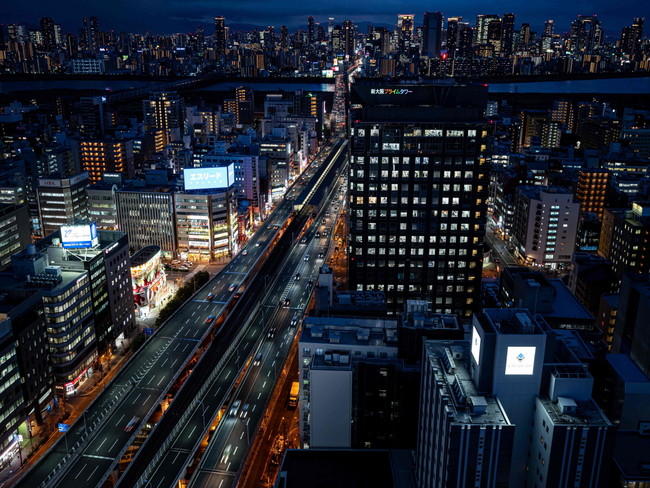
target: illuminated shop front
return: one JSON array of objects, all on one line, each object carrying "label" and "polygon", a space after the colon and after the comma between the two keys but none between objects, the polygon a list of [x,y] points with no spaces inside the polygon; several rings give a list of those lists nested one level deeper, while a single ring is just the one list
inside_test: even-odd
[{"label": "illuminated shop front", "polygon": [[162,261],[162,252],[159,246],[152,245],[143,248],[131,257],[131,270],[134,300],[136,305],[140,310],[145,312],[149,310],[150,303],[155,301],[156,296],[162,291],[166,282],[166,276]]}]

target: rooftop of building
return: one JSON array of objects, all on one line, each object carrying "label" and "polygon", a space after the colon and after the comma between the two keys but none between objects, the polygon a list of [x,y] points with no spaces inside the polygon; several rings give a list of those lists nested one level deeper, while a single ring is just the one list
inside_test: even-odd
[{"label": "rooftop of building", "polygon": [[556,403],[547,398],[539,398],[539,401],[550,417],[555,425],[581,425],[585,424],[606,426],[612,424],[592,400],[581,401],[566,397],[559,396]]},{"label": "rooftop of building", "polygon": [[650,383],[650,379],[646,376],[632,360],[628,354],[607,354],[606,359],[609,364],[624,382],[628,383]]},{"label": "rooftop of building", "polygon": [[430,311],[428,302],[420,300],[407,300],[405,311],[401,316],[401,327],[423,328],[430,329],[463,329],[462,325],[459,320],[458,316],[454,314],[447,314],[435,313]]},{"label": "rooftop of building", "polygon": [[351,450],[319,449],[297,450],[289,449],[285,453],[275,487],[280,488],[318,488],[327,487],[346,488],[371,487],[394,488],[416,488],[412,451],[400,450]]},{"label": "rooftop of building", "polygon": [[139,266],[146,263],[158,254],[162,252],[160,246],[154,245],[149,245],[137,251],[131,258],[131,266],[134,267]]},{"label": "rooftop of building", "polygon": [[546,319],[553,318],[558,318],[586,320],[594,320],[593,315],[588,311],[584,305],[580,303],[572,292],[564,283],[561,279],[550,279],[549,282],[555,289],[555,297],[552,311],[541,313]]},{"label": "rooftop of building", "polygon": [[547,186],[527,185],[523,185],[518,187],[518,191],[528,197],[534,199],[538,199],[544,194],[552,194],[568,196],[572,196],[573,194],[571,191],[559,186]]},{"label": "rooftop of building", "polygon": [[474,317],[481,322],[484,330],[492,330],[496,333],[507,334],[515,334],[519,335],[526,334],[544,334],[543,324],[538,323],[537,318],[532,315],[528,309],[504,308],[483,309],[483,314],[478,314]]},{"label": "rooftop of building", "polygon": [[432,367],[437,385],[445,389],[450,402],[450,407],[454,409],[453,415],[455,422],[462,423],[497,425],[511,425],[509,418],[498,399],[493,396],[485,396],[479,393],[472,379],[468,364],[470,351],[469,341],[425,341],[424,345],[429,364],[422,367]]},{"label": "rooftop of building", "polygon": [[613,458],[617,468],[620,472],[620,477],[621,481],[629,481],[650,482],[650,436],[641,434],[635,431],[619,431],[617,434]]},{"label": "rooftop of building", "polygon": [[300,342],[304,342],[328,344],[341,344],[348,345],[397,347],[397,320],[393,319],[357,317],[319,317],[309,316],[304,319],[302,332],[300,338]]}]

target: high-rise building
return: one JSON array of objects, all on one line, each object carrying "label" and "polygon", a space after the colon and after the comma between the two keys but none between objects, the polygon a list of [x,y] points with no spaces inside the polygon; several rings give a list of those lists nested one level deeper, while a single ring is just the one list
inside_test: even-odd
[{"label": "high-rise building", "polygon": [[176,192],[174,196],[175,212],[175,223],[177,235],[179,256],[183,259],[189,259],[193,261],[209,261],[220,258],[228,257],[238,249],[237,214],[237,189],[234,185],[226,188],[218,189],[189,190]]},{"label": "high-rise building", "polygon": [[650,335],[650,323],[647,319],[650,315],[650,274],[626,273],[623,277],[620,289],[616,319],[612,344],[612,351],[616,353],[629,353],[631,358],[646,376],[650,376],[650,345],[649,341]]},{"label": "high-rise building", "polygon": [[158,245],[166,258],[174,257],[177,249],[176,231],[173,196],[178,187],[170,184],[167,180],[159,181],[149,175],[148,180],[135,182],[121,188],[115,192],[115,201],[117,212],[118,229],[128,234],[130,248],[136,251],[149,245]]},{"label": "high-rise building", "polygon": [[479,392],[472,380],[469,343],[462,341],[425,341],[421,376],[420,405],[416,467],[418,486],[422,488],[433,488],[446,486],[507,487],[510,473],[515,427],[497,397]]},{"label": "high-rise building", "polygon": [[0,411],[0,447],[3,453],[10,453],[9,458],[13,457],[13,451],[18,443],[16,435],[18,427],[23,421],[24,399],[21,393],[21,373],[18,362],[16,343],[12,332],[11,319],[3,318],[0,322],[0,357],[2,361],[2,368],[0,372],[0,387],[3,393],[3,401]]},{"label": "high-rise building", "polygon": [[570,263],[575,247],[580,204],[574,201],[573,193],[558,187],[521,186],[516,193],[513,226],[513,237],[517,252],[530,264],[549,266],[553,268]]},{"label": "high-rise building", "polygon": [[82,171],[87,172],[91,183],[98,183],[103,177],[104,173],[119,173],[123,174],[125,178],[133,178],[135,172],[135,168],[133,148],[133,139],[93,138],[88,138],[73,141]]},{"label": "high-rise building", "polygon": [[314,19],[313,16],[309,16],[308,19],[308,44],[309,46],[313,46],[315,39]]},{"label": "high-rise building", "polygon": [[571,23],[570,38],[570,42],[571,50],[576,53],[589,53],[600,48],[603,40],[604,34],[600,21],[596,16],[584,16],[580,15]]},{"label": "high-rise building", "polygon": [[483,239],[488,186],[485,157],[487,132],[483,114],[486,105],[487,89],[481,86],[457,86],[450,82],[414,85],[388,85],[367,82],[355,84],[352,91],[353,121],[349,182],[350,198],[350,250],[349,255],[350,285],[352,289],[384,291],[391,313],[402,309],[405,298],[426,299],[432,302],[433,313],[458,313],[468,318],[479,303]]},{"label": "high-rise building", "polygon": [[550,19],[544,22],[544,35],[547,36],[553,36],[554,34],[555,25],[554,24],[554,20]]},{"label": "high-rise building", "polygon": [[440,56],[442,33],[443,17],[440,12],[427,12],[424,14],[423,31],[422,54],[432,57],[436,57]]},{"label": "high-rise building", "polygon": [[608,170],[593,168],[585,168],[579,172],[576,194],[576,198],[580,203],[580,208],[581,212],[586,212],[595,213],[601,221],[607,204],[611,174]]},{"label": "high-rise building", "polygon": [[456,56],[456,52],[458,45],[459,29],[459,25],[462,21],[462,17],[451,17],[447,19],[447,36],[446,47],[447,53],[450,58],[454,58]]},{"label": "high-rise building", "polygon": [[29,213],[26,205],[4,204],[0,204],[0,234],[3,238],[0,242],[0,270],[5,268],[11,263],[11,256],[19,252],[26,246],[31,243],[31,230],[29,220]]},{"label": "high-rise building", "polygon": [[646,273],[650,271],[650,202],[633,202],[631,211],[619,209],[606,209],[603,215],[601,233],[598,248],[598,254],[608,259],[612,262],[614,272],[619,282],[625,272],[636,273]]},{"label": "high-rise building", "polygon": [[104,135],[107,115],[106,110],[106,97],[102,96],[97,96],[93,97],[81,97],[80,102],[80,109],[78,115],[78,130],[82,136],[100,137]]},{"label": "high-rise building", "polygon": [[481,14],[477,15],[475,31],[475,44],[488,44],[488,27],[491,22],[500,20],[499,15],[487,14]]},{"label": "high-rise building", "polygon": [[620,49],[625,54],[633,55],[638,54],[643,36],[643,28],[644,18],[634,18],[632,25],[624,27],[621,34],[620,43]]},{"label": "high-rise building", "polygon": [[501,22],[502,29],[501,40],[501,52],[503,56],[508,56],[512,54],[513,48],[514,36],[514,32],[515,14],[507,13],[503,15]]},{"label": "high-rise building", "polygon": [[226,37],[226,33],[225,18],[222,16],[216,16],[214,19],[215,30],[214,35],[214,42],[215,50],[218,56],[225,54],[226,44],[227,39]]},{"label": "high-rise building", "polygon": [[464,22],[458,22],[458,38],[456,52],[456,56],[462,58],[471,57],[472,53],[473,35],[473,31],[471,27],[468,23]]},{"label": "high-rise building", "polygon": [[347,56],[351,56],[355,53],[356,34],[356,30],[353,22],[349,20],[345,20],[342,25],[342,43],[343,53]]},{"label": "high-rise building", "polygon": [[38,180],[37,197],[39,213],[40,227],[42,233],[41,237],[53,233],[63,225],[72,225],[78,220],[88,220],[86,188],[89,182],[89,175],[85,171],[77,175],[67,178],[42,178]]},{"label": "high-rise building", "polygon": [[397,39],[397,46],[400,52],[406,52],[410,49],[415,28],[414,23],[414,15],[410,14],[398,14],[396,33]]},{"label": "high-rise building", "polygon": [[99,46],[99,32],[98,21],[97,17],[92,16],[88,18],[86,17],[83,18],[83,22],[84,28],[83,27],[86,48],[93,53],[97,53]]},{"label": "high-rise building", "polygon": [[43,40],[42,44],[44,51],[51,52],[55,51],[57,43],[56,44],[54,22],[52,18],[44,17],[40,19],[41,34]]},{"label": "high-rise building", "polygon": [[147,129],[161,129],[165,130],[178,129],[183,129],[185,117],[185,110],[184,99],[175,92],[159,91],[161,92],[153,92],[148,100],[143,100],[144,123]]}]

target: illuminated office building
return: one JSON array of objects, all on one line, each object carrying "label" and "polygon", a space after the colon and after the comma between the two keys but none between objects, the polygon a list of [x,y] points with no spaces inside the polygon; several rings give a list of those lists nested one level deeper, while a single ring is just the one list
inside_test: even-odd
[{"label": "illuminated office building", "polygon": [[47,235],[59,229],[61,225],[73,224],[77,220],[84,220],[88,219],[86,188],[90,179],[88,173],[84,172],[68,178],[42,178],[38,179],[37,196],[41,235]]},{"label": "illuminated office building", "polygon": [[607,204],[607,196],[609,191],[610,177],[611,175],[609,171],[601,169],[588,168],[580,170],[576,194],[576,198],[580,203],[581,212],[595,213],[601,221]]},{"label": "illuminated office building", "polygon": [[175,256],[177,245],[173,194],[178,188],[166,180],[160,181],[153,179],[143,181],[137,180],[130,184],[119,189],[115,193],[115,203],[117,210],[117,217],[118,229],[128,235],[130,248],[135,251],[150,245],[159,245],[166,259]]},{"label": "illuminated office building", "polygon": [[214,35],[214,44],[217,55],[222,55],[225,53],[227,36],[225,22],[225,18],[222,16],[216,16],[214,19],[215,30]]},{"label": "illuminated office building", "polygon": [[485,109],[487,90],[485,86],[459,86],[449,83],[410,85],[384,85],[371,81],[354,84],[352,94],[352,112],[351,157],[349,174],[350,222],[349,263],[351,289],[384,291],[390,312],[401,310],[405,299],[425,299],[432,302],[432,311],[438,313],[457,313],[467,318],[478,307],[482,265],[482,253],[488,189],[486,155],[487,128],[482,115]]}]

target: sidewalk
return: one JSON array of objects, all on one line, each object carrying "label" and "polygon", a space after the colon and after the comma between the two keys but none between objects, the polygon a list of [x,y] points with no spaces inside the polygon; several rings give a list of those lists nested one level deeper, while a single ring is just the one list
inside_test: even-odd
[{"label": "sidewalk", "polygon": [[43,425],[35,427],[32,432],[32,438],[24,440],[21,447],[20,456],[15,456],[9,465],[0,470],[0,488],[11,486],[14,482],[46,453],[49,449],[62,435],[57,428],[57,423],[62,422],[71,425],[77,420],[101,390],[119,371],[131,354],[128,348],[131,338],[128,338],[121,351],[115,354],[109,362],[109,370],[105,373],[97,373],[92,377],[84,380],[75,394],[67,399],[52,410],[45,418]]},{"label": "sidewalk", "polygon": [[[96,371],[92,378],[87,378],[81,382],[75,394],[67,398],[45,416],[43,425],[33,427],[31,439],[26,437],[21,444],[20,454],[16,456],[5,466],[0,467],[0,488],[10,487],[28,469],[39,460],[62,435],[58,430],[57,424],[61,422],[71,425],[77,420],[95,398],[118,372],[131,355],[130,344],[134,337],[146,327],[153,328],[159,312],[173,294],[167,294],[153,311],[144,318],[136,318],[136,329],[132,335],[125,339],[110,361],[107,369],[101,372]],[[227,263],[217,264],[199,264],[190,272],[182,275],[184,281],[188,280],[198,272],[204,270],[208,271],[211,279],[225,267]]]}]

